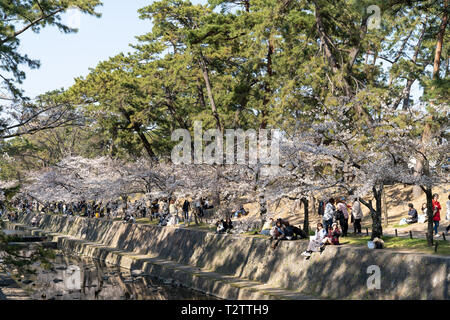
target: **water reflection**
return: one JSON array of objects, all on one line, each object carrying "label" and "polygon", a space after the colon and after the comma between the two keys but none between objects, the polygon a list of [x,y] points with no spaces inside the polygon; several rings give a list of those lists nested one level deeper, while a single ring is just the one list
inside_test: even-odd
[{"label": "water reflection", "polygon": [[18,236],[31,236],[31,232],[26,230],[10,230],[5,229],[1,230],[3,233],[9,236],[17,235]]},{"label": "water reflection", "polygon": [[94,260],[57,254],[51,270],[46,270],[35,264],[36,274],[23,281],[30,290],[32,298],[38,300],[208,300],[214,298],[181,286],[165,282],[147,275],[106,265],[102,262]]}]

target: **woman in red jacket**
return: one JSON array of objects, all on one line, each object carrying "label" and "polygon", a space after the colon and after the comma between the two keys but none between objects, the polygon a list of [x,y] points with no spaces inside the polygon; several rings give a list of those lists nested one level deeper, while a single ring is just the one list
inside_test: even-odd
[{"label": "woman in red jacket", "polygon": [[440,214],[441,206],[439,202],[438,201],[439,196],[438,194],[434,194],[433,197],[432,205],[434,214],[433,219],[435,235],[435,237],[439,237],[438,230],[440,220]]}]

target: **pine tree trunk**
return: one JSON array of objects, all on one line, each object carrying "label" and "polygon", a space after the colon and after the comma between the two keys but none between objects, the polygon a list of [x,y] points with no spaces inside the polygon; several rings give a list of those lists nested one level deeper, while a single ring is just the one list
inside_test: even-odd
[{"label": "pine tree trunk", "polygon": [[223,132],[223,130],[219,115],[217,109],[212,89],[211,82],[209,77],[209,73],[204,56],[200,53],[200,62],[202,73],[205,83],[207,91],[207,93],[211,106],[211,110],[214,117],[216,121],[216,128],[220,130],[220,132]]},{"label": "pine tree trunk", "polygon": [[443,45],[445,30],[447,26],[448,22],[448,11],[447,13],[448,5],[448,0],[444,0],[443,3],[443,7],[444,11],[441,24],[439,28],[435,53],[433,69],[433,79],[437,79],[440,77],[439,72],[440,65]]}]

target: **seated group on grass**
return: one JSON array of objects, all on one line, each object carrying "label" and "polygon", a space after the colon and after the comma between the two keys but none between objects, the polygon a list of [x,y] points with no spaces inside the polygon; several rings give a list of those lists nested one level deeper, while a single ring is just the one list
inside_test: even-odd
[{"label": "seated group on grass", "polygon": [[307,234],[299,227],[293,226],[286,220],[280,218],[275,221],[271,217],[263,226],[261,234],[266,235],[271,235],[271,241],[275,240],[277,241],[271,245],[275,249],[278,244],[280,240],[293,240],[307,238]]},{"label": "seated group on grass", "polygon": [[231,233],[229,232],[233,229],[233,225],[231,220],[230,217],[227,217],[226,220],[223,220],[223,219],[217,222],[216,223],[216,233]]},{"label": "seated group on grass", "polygon": [[324,228],[322,223],[318,223],[316,228],[315,235],[311,238],[310,242],[306,251],[302,253],[308,260],[313,252],[322,252],[326,245],[339,245],[339,238],[341,235],[341,231],[337,222],[332,224],[332,228],[328,230],[328,234]]},{"label": "seated group on grass", "polygon": [[245,208],[241,205],[239,209],[234,212],[234,217],[236,218],[240,218],[240,217],[248,215],[249,212],[245,210]]}]

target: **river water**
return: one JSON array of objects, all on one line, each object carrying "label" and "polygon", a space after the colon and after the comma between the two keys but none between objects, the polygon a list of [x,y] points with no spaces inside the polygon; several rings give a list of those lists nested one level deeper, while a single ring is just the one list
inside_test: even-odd
[{"label": "river water", "polygon": [[58,251],[49,270],[41,267],[39,263],[35,264],[36,274],[27,276],[22,282],[32,298],[36,300],[211,300],[215,298],[182,286],[172,281],[164,281],[141,273],[109,266],[102,262],[87,258],[74,257]]},{"label": "river water", "polygon": [[[94,259],[76,256],[59,250],[55,250],[55,258],[51,260],[50,269],[37,263],[32,266],[36,273],[25,276],[21,281],[23,286],[32,299],[39,300],[215,300],[216,298],[182,286],[174,281],[161,280],[138,271],[132,271],[109,265]],[[2,230],[6,235],[30,236],[28,231]]]}]

